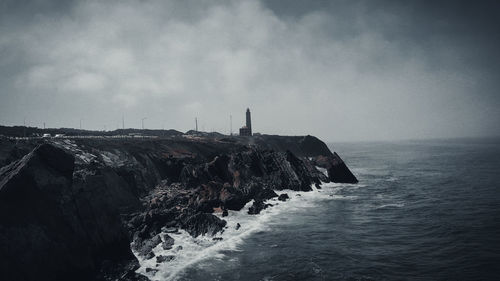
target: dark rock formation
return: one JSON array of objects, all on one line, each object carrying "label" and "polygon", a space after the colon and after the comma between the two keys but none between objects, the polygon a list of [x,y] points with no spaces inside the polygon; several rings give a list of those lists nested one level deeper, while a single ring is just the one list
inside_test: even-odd
[{"label": "dark rock formation", "polygon": [[338,183],[358,183],[357,179],[352,173],[337,153],[333,153],[331,157],[319,156],[315,159],[316,165],[326,168],[328,173],[328,177],[330,181]]},{"label": "dark rock formation", "polygon": [[[175,240],[166,233],[176,233],[181,228],[193,236],[212,235],[224,231],[227,222],[214,214],[228,215],[227,210],[240,210],[250,201],[255,200],[247,213],[257,214],[271,205],[265,201],[277,197],[276,190],[310,191],[311,186],[330,181],[354,183],[358,181],[337,154],[330,152],[324,143],[312,136],[300,137],[258,136],[254,138],[202,138],[192,139],[179,137],[153,140],[147,139],[110,139],[38,140],[19,143],[10,140],[0,139],[0,186],[0,275],[3,280],[141,280],[135,273],[138,263],[131,251],[130,246],[142,257],[149,259],[156,257],[151,250],[159,245],[164,249],[173,249]],[[156,256],[158,262],[168,261],[170,256]],[[328,176],[319,171],[315,166],[327,169]],[[277,199],[284,201],[289,197],[284,194]]]},{"label": "dark rock formation", "polygon": [[182,224],[183,227],[191,236],[196,237],[200,235],[208,234],[209,235],[213,235],[221,231],[227,222],[211,214],[201,213],[196,214],[188,217]]},{"label": "dark rock formation", "polygon": [[3,280],[89,280],[96,274],[104,261],[109,260],[116,263],[133,260],[127,233],[121,223],[119,217],[108,204],[107,200],[90,201],[89,197],[99,198],[100,190],[98,186],[92,186],[93,190],[82,190],[73,188],[74,157],[63,150],[44,143],[20,160],[0,169],[0,260],[0,271]]},{"label": "dark rock formation", "polygon": [[289,198],[288,194],[284,193],[285,194],[281,194],[278,198],[278,200],[283,201],[285,201],[289,199]]},{"label": "dark rock formation", "polygon": [[162,241],[159,235],[155,235],[153,238],[149,239],[142,240],[140,241],[141,243],[135,247],[139,255],[144,256],[151,256],[152,251],[155,247],[161,243],[162,243]]},{"label": "dark rock formation", "polygon": [[178,232],[178,228],[174,227],[165,227],[161,229],[162,232],[167,233],[176,233]]},{"label": "dark rock formation", "polygon": [[[338,154],[329,150],[327,145],[316,137],[308,135],[306,136],[287,136],[265,135],[256,136],[253,141],[261,147],[271,149],[275,151],[289,151],[297,157],[306,157],[313,158],[313,161],[319,166],[328,169],[328,180],[333,182],[344,183],[357,183],[358,181],[345,164]],[[305,163],[307,167],[308,162]]]},{"label": "dark rock formation", "polygon": [[162,263],[167,261],[167,262],[172,260],[176,257],[172,255],[169,255],[165,256],[161,255],[156,257],[156,262],[158,263]]},{"label": "dark rock formation", "polygon": [[166,250],[172,249],[173,246],[175,241],[174,240],[170,235],[166,234],[162,235],[163,239],[162,247],[165,251]]},{"label": "dark rock formation", "polygon": [[267,204],[262,200],[255,200],[252,205],[248,210],[248,214],[253,214],[251,215],[259,214],[262,210],[272,206],[271,204]]},{"label": "dark rock formation", "polygon": [[151,251],[145,255],[144,257],[146,260],[153,259],[151,258],[155,257],[155,255],[153,251]]},{"label": "dark rock formation", "polygon": [[255,143],[261,147],[276,151],[290,151],[298,157],[308,157],[327,156],[331,156],[332,152],[328,148],[326,144],[317,138],[309,135],[305,136],[289,136],[267,135],[263,135],[259,136],[255,136],[253,139],[254,143]]},{"label": "dark rock formation", "polygon": [[239,210],[243,208],[246,203],[246,199],[242,191],[233,187],[233,186],[228,185],[224,185],[224,186],[220,193],[219,197],[221,202],[225,207],[226,208],[230,210]]}]

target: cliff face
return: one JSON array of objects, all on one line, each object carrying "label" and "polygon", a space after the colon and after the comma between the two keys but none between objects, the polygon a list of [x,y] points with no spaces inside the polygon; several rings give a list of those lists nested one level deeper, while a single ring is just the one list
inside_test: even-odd
[{"label": "cliff face", "polygon": [[[137,262],[131,251],[130,244],[137,254],[145,258],[153,258],[151,249],[160,244],[164,247],[171,247],[174,241],[165,237],[165,229],[184,229],[193,236],[213,234],[224,229],[226,222],[211,213],[242,209],[247,202],[255,200],[248,213],[256,214],[268,206],[264,201],[278,195],[272,190],[289,189],[303,191],[311,190],[311,185],[330,181],[355,183],[356,179],[336,153],[331,153],[323,142],[311,136],[301,137],[260,136],[253,138],[209,139],[188,139],[182,138],[149,140],[115,139],[96,139],[52,140],[45,144],[31,143],[19,144],[4,142],[0,154],[0,162],[7,165],[0,169],[0,259],[0,274],[3,280],[56,280],[71,279],[136,280],[140,277],[133,272]],[[22,158],[14,161],[16,155],[30,148],[34,149]],[[319,171],[315,166],[327,169],[328,177]]]},{"label": "cliff face", "polygon": [[121,224],[116,208],[110,205],[106,198],[100,198],[106,188],[98,183],[82,186],[73,180],[74,164],[74,156],[52,145],[44,144],[36,148],[20,160],[2,168],[0,172],[0,245],[0,265],[2,280],[61,280],[67,278],[85,280],[93,277],[100,267],[99,261],[106,259],[116,261],[133,259],[133,255],[129,248],[127,232]]},{"label": "cliff face", "polygon": [[327,169],[329,180],[338,183],[357,183],[358,181],[345,164],[344,162],[336,152],[332,153],[324,142],[313,136],[285,136],[263,135],[254,137],[251,141],[259,146],[279,151],[290,151],[295,155],[299,157],[305,157],[311,159],[313,163],[317,166]]}]

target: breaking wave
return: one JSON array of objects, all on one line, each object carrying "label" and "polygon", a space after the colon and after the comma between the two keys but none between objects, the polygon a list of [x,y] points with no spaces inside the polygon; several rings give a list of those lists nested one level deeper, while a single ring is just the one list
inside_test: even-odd
[{"label": "breaking wave", "polygon": [[397,203],[393,204],[384,204],[377,207],[374,209],[378,209],[393,208],[400,208],[405,206],[405,204],[403,203]]},{"label": "breaking wave", "polygon": [[276,191],[278,195],[285,193],[291,198],[283,203],[275,198],[266,201],[274,206],[263,209],[259,215],[249,215],[247,211],[254,201],[249,201],[241,211],[228,211],[228,216],[223,218],[228,222],[224,231],[213,236],[206,236],[192,237],[185,230],[180,230],[176,233],[168,233],[176,242],[171,250],[164,250],[161,246],[161,242],[153,251],[155,255],[168,257],[165,262],[157,263],[156,258],[147,260],[140,257],[135,253],[140,263],[140,268],[136,271],[152,280],[181,280],[183,271],[208,259],[223,259],[226,253],[233,251],[240,251],[239,247],[247,237],[257,232],[266,231],[271,231],[272,225],[281,222],[275,219],[280,213],[295,213],[316,205],[319,200],[354,200],[356,196],[340,195],[341,191],[347,188],[359,188],[358,186],[346,184],[324,183],[321,189],[314,188],[309,192],[300,192],[288,190]]}]

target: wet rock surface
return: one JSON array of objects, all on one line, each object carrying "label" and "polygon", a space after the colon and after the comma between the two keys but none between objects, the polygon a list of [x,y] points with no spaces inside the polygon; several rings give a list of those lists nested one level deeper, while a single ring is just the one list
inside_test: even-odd
[{"label": "wet rock surface", "polygon": [[183,227],[191,236],[196,237],[200,235],[213,235],[219,232],[223,229],[226,224],[226,221],[218,218],[218,217],[212,214],[200,213],[188,217],[182,224]]},{"label": "wet rock surface", "polygon": [[[138,265],[132,250],[140,257],[165,262],[170,256],[155,256],[152,250],[158,246],[167,249],[175,248],[175,240],[167,233],[176,233],[181,229],[193,236],[212,235],[225,231],[226,221],[213,213],[224,217],[232,215],[227,210],[240,211],[249,201],[254,200],[247,212],[254,215],[271,206],[266,200],[277,197],[283,202],[288,198],[286,194],[278,196],[274,190],[310,191],[311,186],[330,181],[343,182],[358,182],[337,153],[331,153],[323,142],[311,136],[301,137],[257,136],[251,146],[248,138],[200,139],[171,138],[154,140],[65,139],[31,142],[17,144],[9,140],[0,140],[0,162],[4,165],[0,170],[0,258],[4,261],[0,266],[2,280],[26,280],[56,280],[70,276],[71,280],[140,280],[135,271]],[[328,176],[317,170],[316,166],[327,169]],[[33,270],[22,270],[28,266]]]},{"label": "wet rock surface", "polygon": [[166,234],[162,235],[162,237],[163,242],[162,243],[162,247],[165,251],[166,250],[172,249],[175,240],[170,235]]},{"label": "wet rock surface", "polygon": [[161,255],[156,257],[156,262],[159,263],[167,262],[172,260],[176,257],[172,255],[167,255],[165,256]]},{"label": "wet rock surface", "polygon": [[260,200],[255,200],[248,210],[248,214],[254,215],[258,214],[263,210],[273,205],[264,203],[264,201],[259,199]]},{"label": "wet rock surface", "polygon": [[285,201],[289,199],[289,198],[288,194],[284,193],[285,194],[281,194],[278,198],[278,200],[283,201]]},{"label": "wet rock surface", "polygon": [[318,156],[313,160],[316,165],[323,168],[327,169],[328,175],[328,180],[332,182],[341,183],[358,183],[357,179],[352,173],[337,153],[333,153],[330,157],[324,156]]},{"label": "wet rock surface", "polygon": [[135,247],[139,255],[147,257],[147,256],[151,257],[152,250],[161,243],[162,243],[162,241],[159,235],[155,235],[153,238],[149,239],[145,239],[140,241],[141,243]]}]

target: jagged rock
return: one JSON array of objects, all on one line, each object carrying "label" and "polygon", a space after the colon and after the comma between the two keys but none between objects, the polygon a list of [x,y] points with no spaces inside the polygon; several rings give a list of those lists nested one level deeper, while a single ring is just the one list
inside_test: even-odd
[{"label": "jagged rock", "polygon": [[330,168],[328,168],[328,174],[331,181],[339,183],[358,183],[357,179],[348,168],[345,164],[343,160],[339,157],[337,153],[334,153]]},{"label": "jagged rock", "polygon": [[229,172],[228,167],[229,162],[230,158],[227,155],[223,154],[224,155],[217,156],[210,162],[206,164],[206,170],[207,172],[210,176],[211,180],[217,181],[223,183],[232,183],[232,174]]},{"label": "jagged rock", "polygon": [[164,255],[160,255],[156,257],[156,262],[159,263],[167,262],[172,260],[175,259],[175,256],[171,255],[163,256]]},{"label": "jagged rock", "polygon": [[135,232],[135,236],[143,239],[147,239],[161,232],[162,227],[163,227],[167,224],[175,224],[177,219],[181,215],[179,208],[173,207],[169,209],[164,209],[160,208],[154,209],[148,211],[143,214],[137,215],[142,218],[140,224],[131,231]]},{"label": "jagged rock", "polygon": [[305,191],[310,191],[311,189],[311,184],[314,182],[319,182],[319,180],[312,177],[311,178],[311,173],[306,166],[303,161],[298,158],[292,153],[290,151],[286,151],[286,156],[287,160],[295,173],[299,179],[299,184],[298,189],[294,189],[294,190]]},{"label": "jagged rock", "polygon": [[278,193],[277,195],[273,190],[266,188],[258,192],[257,193],[255,196],[256,199],[261,200],[267,200],[276,197],[278,197]]},{"label": "jagged rock", "polygon": [[239,230],[241,226],[240,223],[237,223],[235,229],[238,230]]},{"label": "jagged rock", "polygon": [[219,199],[226,209],[232,210],[236,210],[237,211],[242,209],[248,201],[247,197],[244,195],[242,191],[233,187],[228,185],[224,185],[223,189],[221,190]]},{"label": "jagged rock", "polygon": [[150,252],[147,254],[146,254],[144,258],[148,260],[153,258],[154,257],[155,257],[154,251],[153,253],[152,251]]},{"label": "jagged rock", "polygon": [[91,189],[73,190],[74,157],[61,149],[49,144],[44,144],[37,147],[23,158],[0,169],[0,261],[0,271],[4,280],[39,280],[64,279],[85,280],[92,279],[99,271],[100,264],[107,260],[119,261],[134,259],[130,249],[127,234],[116,211],[105,198],[98,198],[103,192],[98,186]]},{"label": "jagged rock", "polygon": [[222,213],[222,217],[224,217],[228,216],[228,212],[225,208]]},{"label": "jagged rock", "polygon": [[[29,141],[21,143],[0,139],[0,164],[10,164],[0,169],[0,261],[0,272],[7,272],[6,280],[14,273],[17,280],[25,280],[35,276],[38,280],[63,278],[91,280],[97,275],[106,280],[139,278],[131,268],[139,265],[129,249],[130,239],[134,239],[134,245],[145,256],[154,255],[150,249],[157,246],[159,233],[176,233],[180,227],[194,236],[209,235],[224,231],[225,221],[211,214],[216,207],[225,210],[240,210],[251,200],[255,201],[248,211],[255,214],[270,205],[264,201],[278,196],[274,190],[289,189],[307,192],[312,184],[318,185],[329,180],[340,182],[358,182],[336,153],[331,153],[324,143],[314,137],[254,136],[252,145],[248,146],[249,139],[230,139],[226,141],[207,138],[198,140],[178,139],[137,140],[125,139],[99,139],[47,140],[51,145],[42,145],[19,161],[14,162],[39,144]],[[328,178],[317,170],[316,166],[327,168]],[[161,246],[171,249],[170,241]],[[24,271],[26,267],[33,268],[30,272]]]},{"label": "jagged rock", "polygon": [[274,189],[281,190],[285,189],[309,191],[310,187],[308,184],[311,178],[307,177],[301,178],[303,168],[299,164],[301,160],[297,161],[297,163],[291,162],[289,158],[290,152],[269,152],[262,155],[265,168],[267,174],[265,178],[269,185]]},{"label": "jagged rock", "polygon": [[212,212],[214,208],[220,206],[221,202],[219,198],[222,187],[222,184],[215,182],[211,181],[206,184],[203,184],[194,191],[193,195],[190,199],[190,206],[200,212]]},{"label": "jagged rock", "polygon": [[181,183],[183,183],[186,187],[191,188],[195,188],[199,186],[202,182],[208,182],[209,178],[205,173],[201,167],[197,167],[191,164],[189,164],[184,166],[179,177]]},{"label": "jagged rock", "polygon": [[288,194],[285,193],[281,194],[278,198],[278,200],[283,201],[285,201],[289,199],[289,198]]},{"label": "jagged rock", "polygon": [[165,251],[166,250],[172,249],[173,246],[175,241],[170,235],[166,234],[165,234],[161,237],[163,238],[162,247]]},{"label": "jagged rock", "polygon": [[161,231],[167,233],[176,233],[178,232],[178,228],[174,227],[165,227],[161,228]]},{"label": "jagged rock", "polygon": [[315,164],[319,166],[327,169],[328,177],[332,182],[343,183],[357,183],[358,181],[356,177],[352,173],[337,153],[334,153],[326,157],[322,155],[315,158]]},{"label": "jagged rock", "polygon": [[211,214],[199,213],[188,217],[183,223],[183,227],[191,236],[196,237],[200,235],[206,235],[204,234],[213,235],[221,231],[222,231],[227,222]]},{"label": "jagged rock", "polygon": [[[142,275],[135,272],[139,267],[139,262],[135,259],[131,259],[133,260],[120,262],[112,261],[107,260],[103,262],[100,267],[100,271],[97,275],[94,280],[117,281],[115,280],[124,281],[148,281],[149,279]],[[81,277],[76,276],[71,280],[79,280]],[[40,281],[40,278],[35,279]]]},{"label": "jagged rock", "polygon": [[136,246],[135,247],[136,250],[140,256],[147,256],[153,249],[154,248],[161,243],[162,243],[162,241],[159,235],[156,235],[150,239],[146,239],[142,240],[139,237],[135,242]]},{"label": "jagged rock", "polygon": [[273,205],[264,203],[264,201],[260,200],[255,200],[250,208],[249,207],[248,213],[253,215],[255,214],[259,214],[262,210],[267,208],[268,207]]}]

